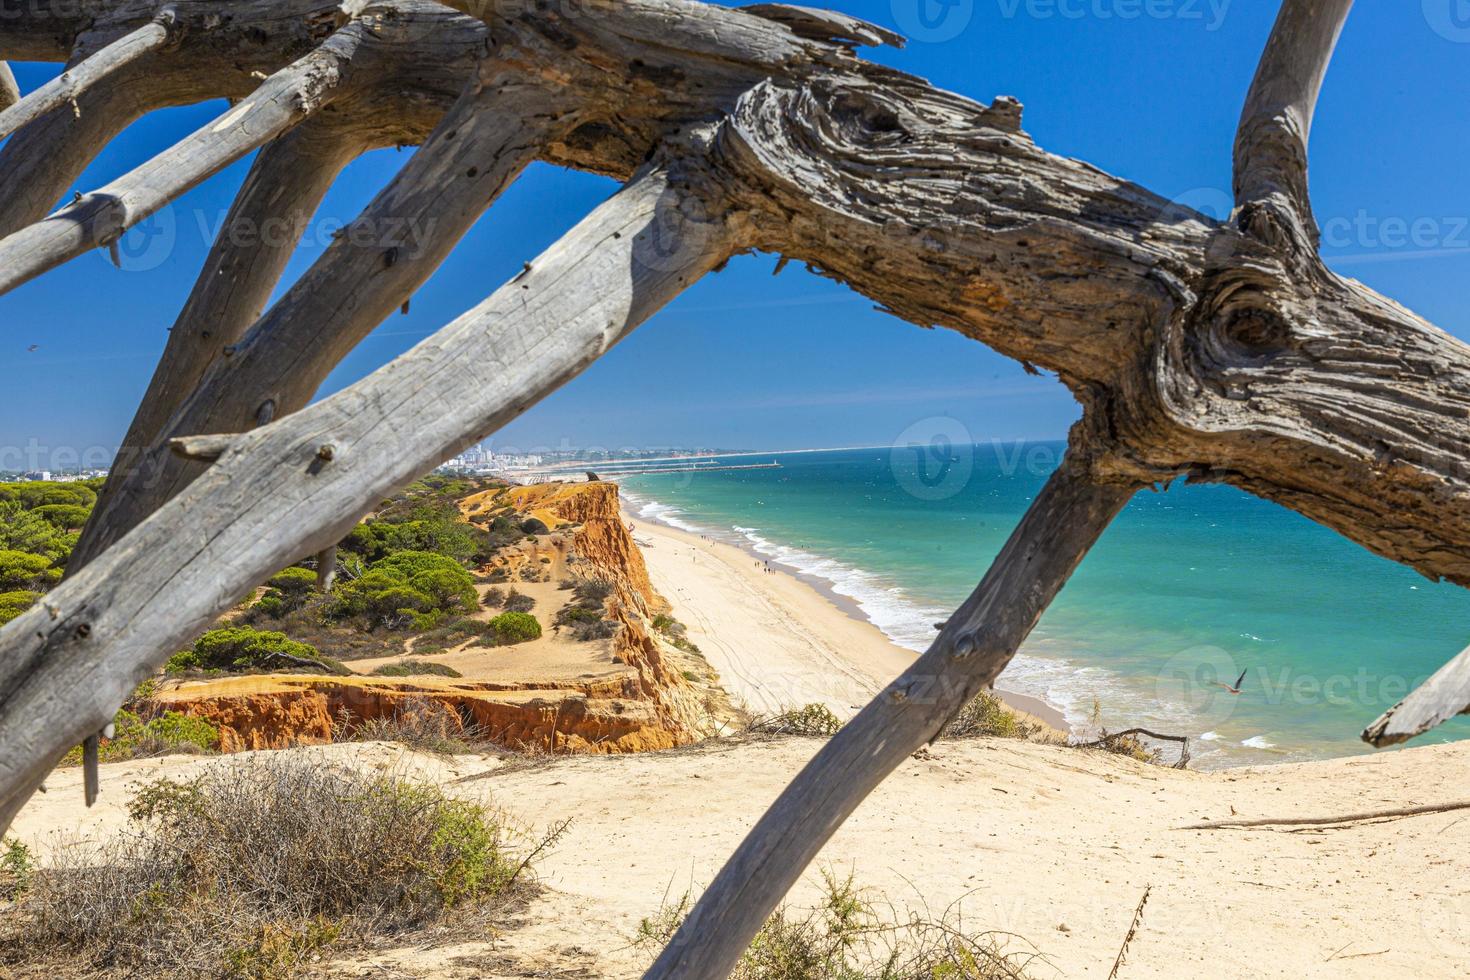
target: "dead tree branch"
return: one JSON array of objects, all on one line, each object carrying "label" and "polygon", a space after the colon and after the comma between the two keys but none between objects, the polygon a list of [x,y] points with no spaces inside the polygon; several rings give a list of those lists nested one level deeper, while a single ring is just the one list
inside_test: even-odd
[{"label": "dead tree branch", "polygon": [[1098,481],[1079,425],[1071,452],[1043,489],[976,589],[949,620],[928,651],[829,740],[773,804],[726,863],[651,969],[644,980],[712,980],[727,977],[759,928],[829,838],[878,783],[920,747],[931,741],[965,703],[994,682],[1075,568],[1136,490],[1132,485]]},{"label": "dead tree branch", "polygon": [[171,41],[176,21],[173,11],[169,9],[162,12],[150,23],[116,41],[72,67],[65,70],[55,79],[37,89],[9,108],[0,111],[0,140],[39,116],[60,106],[70,105],[84,92],[102,82],[127,65],[163,47]]},{"label": "dead tree branch", "polygon": [[1434,728],[1458,714],[1470,713],[1470,648],[1467,648],[1440,669],[1406,698],[1388,710],[1365,729],[1360,737],[1377,748],[1401,743]]},{"label": "dead tree branch", "polygon": [[4,827],[67,748],[100,729],[136,685],[256,583],[300,558],[336,543],[375,502],[466,445],[482,439],[590,365],[607,349],[738,247],[731,224],[695,199],[663,167],[653,167],[596,210],[485,302],[369,377],[301,412],[244,435],[188,489],[0,632],[0,817]]},{"label": "dead tree branch", "polygon": [[1257,827],[1284,826],[1321,826],[1397,818],[1470,809],[1470,801],[1457,801],[1449,803],[1368,811],[1328,817],[1290,818],[1268,818],[1245,820],[1225,820],[1187,825],[1177,828],[1181,830],[1243,829]]},{"label": "dead tree branch", "polygon": [[356,48],[364,41],[365,31],[355,23],[338,32],[314,52],[268,79],[255,93],[177,145],[115,181],[87,195],[48,218],[0,240],[0,295],[96,246],[113,246],[125,231],[216,172],[294,126],[341,94],[340,86]]},{"label": "dead tree branch", "polygon": [[0,61],[0,111],[7,110],[21,100],[21,94],[12,70],[7,63]]},{"label": "dead tree branch", "polygon": [[[242,432],[304,407],[336,364],[424,283],[473,224],[551,140],[570,130],[579,118],[564,98],[502,74],[486,61],[484,79],[478,77],[405,167],[266,315],[238,337],[207,337],[193,363],[203,377],[173,387],[180,395],[175,404],[143,409],[129,444],[143,451],[131,464],[112,473],[69,565],[77,569],[134,527],[198,475],[199,467],[168,451],[169,438],[200,432]],[[220,287],[213,280],[200,279],[206,297]],[[210,318],[201,318],[195,328],[214,332]]]}]

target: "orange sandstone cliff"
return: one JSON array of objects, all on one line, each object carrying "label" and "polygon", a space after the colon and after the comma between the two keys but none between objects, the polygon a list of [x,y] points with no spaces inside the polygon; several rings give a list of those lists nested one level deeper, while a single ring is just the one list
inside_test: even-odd
[{"label": "orange sandstone cliff", "polygon": [[[697,654],[677,648],[654,631],[651,619],[669,606],[653,588],[642,556],[622,520],[616,485],[608,483],[549,484],[486,491],[460,501],[467,520],[498,513],[536,519],[548,529],[500,552],[482,571],[488,583],[504,582],[537,599],[535,614],[546,629],[542,639],[513,647],[461,647],[420,656],[407,641],[405,654],[455,667],[463,676],[368,677],[369,672],[391,658],[346,663],[355,675],[265,674],[166,682],[153,698],[152,709],[181,711],[210,721],[220,729],[222,750],[277,748],[361,736],[381,719],[409,719],[449,737],[475,736],[515,749],[594,753],[645,751],[688,743],[715,727],[711,711],[724,700],[711,671]],[[547,627],[570,594],[557,586],[568,579],[601,579],[613,585],[604,614],[622,626],[609,640],[578,642]]]}]

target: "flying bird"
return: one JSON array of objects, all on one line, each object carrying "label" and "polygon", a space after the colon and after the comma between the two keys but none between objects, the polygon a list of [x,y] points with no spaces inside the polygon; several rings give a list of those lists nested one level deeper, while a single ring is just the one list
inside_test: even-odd
[{"label": "flying bird", "polygon": [[33,352],[39,349],[39,344],[32,344],[27,348],[28,352]]},{"label": "flying bird", "polygon": [[1215,686],[1218,686],[1232,694],[1238,695],[1242,692],[1241,685],[1248,670],[1248,668],[1241,673],[1234,685],[1229,685],[1219,681],[1213,682]]}]

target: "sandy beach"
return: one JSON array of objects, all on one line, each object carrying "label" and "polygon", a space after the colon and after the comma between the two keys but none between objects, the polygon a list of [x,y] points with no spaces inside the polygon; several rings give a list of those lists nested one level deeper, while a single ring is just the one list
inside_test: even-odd
[{"label": "sandy beach", "polygon": [[[820,701],[840,717],[848,718],[915,659],[916,654],[894,643],[871,623],[846,609],[819,588],[772,563],[767,573],[764,560],[738,547],[627,514],[655,587],[673,604],[675,617],[685,624],[691,637],[715,669],[732,698],[756,712],[770,712]],[[998,689],[996,693],[1013,709],[1063,732],[1068,729],[1061,712],[1039,699]]]}]

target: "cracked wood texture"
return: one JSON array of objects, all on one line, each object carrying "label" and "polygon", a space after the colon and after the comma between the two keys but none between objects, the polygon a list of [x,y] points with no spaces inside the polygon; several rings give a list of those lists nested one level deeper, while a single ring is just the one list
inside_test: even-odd
[{"label": "cracked wood texture", "polygon": [[[202,275],[159,370],[180,364],[178,384],[153,386],[126,451],[97,509],[70,579],[0,632],[0,818],[3,826],[67,747],[100,728],[133,685],[247,589],[294,559],[326,550],[378,497],[534,404],[697,277],[743,249],[774,251],[848,284],[904,320],[952,329],[1059,377],[1084,408],[1064,465],[936,645],[813,761],[718,878],[651,976],[719,978],[823,841],[882,775],[1000,670],[1096,538],[1137,487],[1178,478],[1229,483],[1291,508],[1424,575],[1470,585],[1470,347],[1321,263],[1307,191],[1307,146],[1313,109],[1351,0],[1285,0],[1245,102],[1235,146],[1236,214],[1217,223],[1091,166],[1046,152],[1026,134],[1016,99],[979,103],[861,59],[857,49],[901,39],[853,17],[775,3],[735,9],[682,0],[586,0],[573,4],[477,0],[28,0],[28,12],[0,19],[0,60],[59,60],[92,81],[75,100],[30,118],[0,149],[0,280],[13,285],[96,243],[244,153],[264,145],[251,180],[284,182],[278,205],[260,199],[261,182],[242,187],[235,214],[294,214],[321,194],[321,177],[288,186],[283,162],[313,146],[328,170],[370,146],[427,143],[359,220],[445,215],[422,260],[338,243],[269,311],[259,314],[282,258],[218,241],[208,263],[233,281]],[[349,390],[305,408],[321,377],[419,285],[506,183],[535,157],[634,182],[479,307]],[[207,128],[137,171],[49,221],[43,216],[108,139],[153,108],[221,97],[237,100],[261,123],[248,134]],[[1366,735],[1385,742],[1423,730],[1470,702],[1460,659]],[[110,66],[107,51],[165,16],[171,41]]]}]

